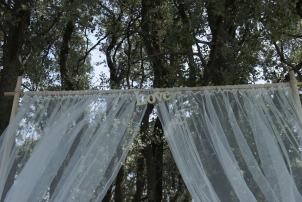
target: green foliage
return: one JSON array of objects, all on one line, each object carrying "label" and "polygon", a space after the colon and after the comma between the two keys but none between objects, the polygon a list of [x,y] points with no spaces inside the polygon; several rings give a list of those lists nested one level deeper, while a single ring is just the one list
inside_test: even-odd
[{"label": "green foliage", "polygon": [[[178,0],[149,1],[145,0],[112,0],[96,1],[70,0],[56,1],[52,0],[36,1],[0,1],[0,54],[3,48],[1,58],[10,52],[9,47],[3,49],[10,36],[10,27],[19,26],[20,19],[18,13],[26,11],[30,13],[29,23],[17,58],[21,64],[20,68],[24,74],[25,79],[24,86],[29,90],[62,89],[62,71],[60,67],[60,52],[62,48],[64,32],[68,22],[72,22],[74,29],[68,42],[69,50],[66,54],[67,77],[77,89],[100,88],[148,88],[154,86],[154,80],[159,72],[168,72],[164,79],[172,86],[193,86],[229,83],[233,84],[264,81],[278,82],[286,80],[289,68],[294,68],[300,79],[302,78],[302,17],[297,14],[296,1],[280,0],[258,0],[254,1],[242,0],[188,0],[184,1]],[[185,198],[183,201],[190,199],[167,146],[164,141],[163,188],[163,201],[176,199],[180,190]],[[136,141],[125,165],[126,177],[124,181],[125,193],[125,201],[131,201],[136,191],[136,159],[142,156],[142,148],[151,143],[140,137]],[[102,60],[106,58],[106,63],[99,66],[92,65],[92,51],[97,53]],[[98,68],[107,71],[110,77],[103,75],[92,75],[92,70]],[[148,21],[142,18],[145,14],[142,9],[142,2],[149,2],[152,6],[146,9]],[[154,120],[150,120],[148,133],[151,137],[154,132]],[[102,81],[95,86],[91,85],[92,76]],[[147,186],[145,181],[142,199],[147,197]],[[146,44],[148,40],[152,41],[150,48]],[[154,63],[162,66],[159,71]],[[146,168],[144,168],[143,176],[146,176]],[[1,59],[0,64],[0,73],[2,68]],[[143,34],[150,36],[146,39]]]}]

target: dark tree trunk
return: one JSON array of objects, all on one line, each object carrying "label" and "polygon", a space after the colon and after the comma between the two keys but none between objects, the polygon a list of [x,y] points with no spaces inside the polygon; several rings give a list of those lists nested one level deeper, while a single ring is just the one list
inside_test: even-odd
[{"label": "dark tree trunk", "polygon": [[136,187],[136,191],[134,197],[133,202],[140,202],[142,197],[142,195],[144,188],[145,184],[144,175],[144,162],[146,150],[146,145],[148,141],[149,129],[149,118],[153,110],[154,106],[155,105],[148,104],[147,107],[146,111],[142,120],[140,128],[140,132],[141,136],[140,137],[144,145],[142,147],[139,152],[141,156],[137,158],[137,168]]},{"label": "dark tree trunk", "polygon": [[169,70],[164,56],[161,49],[161,43],[160,45],[161,40],[159,34],[161,28],[161,24],[160,24],[163,19],[162,15],[160,12],[160,7],[162,3],[162,0],[142,0],[142,8],[141,12],[142,18],[141,24],[143,41],[153,69],[154,75],[154,80],[153,87],[167,87],[172,86],[173,82],[173,75],[169,75]]},{"label": "dark tree trunk", "polygon": [[69,70],[67,66],[67,62],[69,54],[70,47],[70,42],[72,38],[72,34],[73,34],[75,28],[74,23],[71,19],[70,21],[68,21],[65,27],[63,36],[62,43],[60,49],[59,58],[59,62],[61,78],[62,89],[67,90],[77,90],[74,88],[76,88],[72,80],[71,70]]},{"label": "dark tree trunk", "polygon": [[[174,75],[169,74],[169,69],[164,56],[162,52],[161,43],[161,39],[159,33],[161,29],[162,14],[160,9],[163,1],[159,0],[142,0],[142,8],[141,12],[142,18],[141,24],[142,32],[142,36],[146,51],[148,55],[153,69],[154,78],[153,87],[168,87],[173,85],[174,81]],[[146,146],[144,149],[144,154],[146,162],[147,180],[147,193],[148,201],[155,202],[162,201],[162,182],[163,176],[162,172],[163,168],[163,146],[161,124],[157,118],[155,125],[154,133],[150,139],[146,138],[147,141],[145,142]],[[149,114],[147,118],[149,121]]]},{"label": "dark tree trunk", "polygon": [[[153,202],[157,202],[162,200],[162,187],[163,155],[163,133],[162,129],[161,124],[157,117],[154,128],[154,133],[150,135],[149,128],[149,118],[153,110],[154,106],[149,104],[147,107],[147,109],[142,121],[141,127],[142,141],[146,145],[142,149],[142,153],[144,157],[146,162],[147,182],[147,195],[148,201]],[[141,201],[141,198],[144,186],[143,172],[144,168],[143,166],[144,164],[143,158],[139,158],[139,164],[137,168],[139,170],[137,178],[136,193],[133,202]]]},{"label": "dark tree trunk", "polygon": [[103,202],[110,202],[111,201],[112,193],[112,187],[110,187],[107,192],[105,196],[102,201]]},{"label": "dark tree trunk", "polygon": [[139,157],[137,157],[136,164],[136,191],[134,195],[133,202],[140,202],[141,200],[144,189],[145,184],[144,175],[144,166],[145,166],[144,162],[144,158],[141,154],[141,152],[138,153]]},{"label": "dark tree trunk", "polygon": [[[212,35],[212,39],[210,45],[210,51],[209,60],[206,66],[204,74],[204,85],[214,85],[237,84],[245,81],[241,79],[240,70],[236,65],[235,58],[235,51],[233,46],[235,42],[235,33],[236,27],[234,26],[235,10],[235,0],[222,0],[220,1],[207,1],[206,7],[208,16],[208,21]],[[219,171],[210,176],[210,180],[218,195],[226,201],[233,201],[231,194],[232,190],[230,188],[229,182],[224,173]],[[206,154],[206,158],[205,162],[208,162],[206,166],[209,171],[214,171],[221,167],[219,160],[215,158],[208,158]],[[211,152],[210,148],[204,147],[205,151]],[[205,137],[205,145],[209,145]],[[226,186],[221,186],[223,184]]]},{"label": "dark tree trunk", "polygon": [[158,118],[157,117],[154,128],[154,133],[149,135],[152,135],[150,144],[147,145],[145,149],[145,155],[147,171],[147,179],[148,197],[148,201],[153,202],[157,202],[162,201],[162,184],[163,178],[162,174],[163,168],[163,136],[162,127],[160,122]]},{"label": "dark tree trunk", "polygon": [[[116,63],[115,58],[115,49],[118,44],[118,36],[115,35],[119,32],[110,32],[108,35],[107,39],[109,43],[108,44],[106,48],[105,46],[104,53],[105,51],[106,61],[109,69],[110,75],[109,83],[111,89],[120,89],[122,82],[123,74],[120,70]],[[122,166],[118,173],[114,184],[112,184],[110,189],[108,190],[106,195],[102,202],[105,202],[110,201],[112,194],[112,187],[115,187],[114,192],[114,198],[115,202],[122,202],[124,198],[123,184],[124,178],[124,167]]]},{"label": "dark tree trunk", "polygon": [[[0,71],[0,92],[14,91],[16,86],[17,77],[23,74],[22,65],[19,60],[19,58],[21,55],[22,49],[26,36],[26,32],[30,23],[30,1],[26,0],[22,1],[15,1],[14,7],[11,11],[14,18],[14,22],[7,22],[7,32],[4,37],[3,56],[3,70]],[[8,97],[0,96],[0,135],[1,135],[9,123],[12,106],[13,97]],[[14,180],[15,170],[12,170],[8,177],[8,180],[4,188],[2,197],[0,200],[3,201],[6,195]]]},{"label": "dark tree trunk", "polygon": [[204,76],[204,85],[217,85],[242,83],[246,78],[241,77],[241,73],[240,69],[236,67],[235,56],[236,54],[234,49],[235,37],[235,33],[236,27],[234,26],[235,10],[235,4],[234,0],[223,0],[221,1],[208,1],[206,6],[208,15],[208,21],[210,28],[212,36],[212,40],[210,44],[210,51],[209,60],[205,69]]},{"label": "dark tree trunk", "polygon": [[116,89],[120,88],[121,83],[121,79],[118,73],[118,69],[117,66],[112,58],[112,52],[114,52],[114,48],[117,44],[117,37],[114,35],[117,33],[112,33],[109,38],[110,41],[108,46],[106,47],[105,52],[107,64],[110,71],[110,78],[109,83],[110,81],[110,86],[112,89]]},{"label": "dark tree trunk", "polygon": [[[60,48],[59,55],[59,69],[61,77],[61,89],[64,90],[82,90],[73,80],[74,71],[72,67],[68,66],[68,62],[70,51],[70,46],[75,28],[75,19],[70,19],[63,28],[63,32],[62,41]],[[59,169],[56,176],[54,178],[51,183],[49,193],[49,194],[51,198],[64,172],[64,169],[71,159],[77,147],[81,140],[82,136],[82,131],[80,131],[77,136],[72,145],[67,155],[66,156],[62,165]],[[66,2],[66,6],[70,6],[74,1],[70,0]],[[81,118],[78,119],[81,120]]]},{"label": "dark tree trunk", "polygon": [[302,0],[299,0],[296,4],[296,9],[297,13],[300,17],[302,20]]},{"label": "dark tree trunk", "polygon": [[193,45],[195,44],[195,35],[194,30],[192,26],[192,24],[189,18],[186,13],[187,9],[186,6],[186,2],[181,0],[178,0],[177,3],[178,15],[180,16],[182,23],[183,27],[183,31],[186,31],[187,36],[184,40],[182,45],[184,48],[185,53],[187,60],[189,68],[189,77],[187,83],[188,86],[196,86],[198,69],[196,63],[194,59]]},{"label": "dark tree trunk", "polygon": [[[17,79],[17,77],[23,73],[22,66],[18,58],[21,56],[22,47],[26,38],[25,33],[29,25],[30,21],[30,0],[20,0],[15,2],[15,4],[11,12],[14,19],[13,22],[7,22],[7,32],[4,36],[3,55],[3,70],[0,70],[0,92],[14,91]],[[9,122],[12,105],[13,97],[8,97],[0,96],[0,136],[4,130],[7,126]]]},{"label": "dark tree trunk", "polygon": [[122,202],[124,198],[123,184],[124,176],[124,167],[123,165],[120,169],[118,174],[116,178],[115,187],[114,198],[115,202]]}]

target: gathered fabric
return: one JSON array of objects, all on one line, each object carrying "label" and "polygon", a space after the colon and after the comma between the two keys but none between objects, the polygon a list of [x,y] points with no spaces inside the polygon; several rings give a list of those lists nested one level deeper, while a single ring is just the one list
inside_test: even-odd
[{"label": "gathered fabric", "polygon": [[[289,84],[281,84],[270,88],[236,89],[209,89],[197,91],[174,91],[156,103],[156,110],[164,130],[165,136],[179,170],[194,202],[236,201],[245,202],[267,201],[272,202],[302,202],[302,167],[301,150],[302,126],[299,114],[300,110],[295,103]],[[22,201],[27,202],[86,202],[101,201],[114,180],[137,134],[148,103],[137,102],[138,94],[130,93],[83,95],[53,96],[24,96],[19,112],[0,138],[0,195],[3,201],[8,202]]]},{"label": "gathered fabric", "polygon": [[189,92],[185,94],[180,94],[174,99],[158,105],[159,116],[163,125],[166,137],[179,170],[191,194],[194,201],[240,201],[244,202],[265,201],[295,202],[302,201],[301,194],[301,154],[301,135],[302,131],[296,107],[292,97],[290,87],[286,86],[276,88],[266,89],[238,89],[219,91]]}]

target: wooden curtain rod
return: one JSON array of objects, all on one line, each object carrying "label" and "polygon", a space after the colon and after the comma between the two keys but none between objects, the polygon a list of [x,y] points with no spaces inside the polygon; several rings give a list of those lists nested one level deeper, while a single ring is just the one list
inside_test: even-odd
[{"label": "wooden curtain rod", "polygon": [[[166,88],[142,89],[138,89],[116,90],[93,90],[71,91],[31,91],[23,92],[19,91],[13,92],[4,92],[4,96],[14,96],[15,94],[19,94],[22,96],[25,94],[31,96],[37,95],[41,96],[72,95],[83,95],[104,94],[120,93],[137,92],[160,92],[167,91],[165,92],[186,91],[194,91],[207,90],[211,90],[218,89],[216,90],[231,89],[239,89],[260,88],[268,88],[280,85],[281,84],[288,84],[286,83],[272,83],[268,84],[253,84],[235,85],[213,86],[190,87],[186,87]],[[297,86],[302,86],[302,82],[299,82]]]},{"label": "wooden curtain rod", "polygon": [[15,91],[13,96],[14,96],[12,108],[10,116],[10,123],[12,122],[17,112],[19,100],[22,92],[21,92],[22,76],[18,76],[16,84]]},{"label": "wooden curtain rod", "polygon": [[[21,89],[22,80],[22,76],[19,76],[17,79],[15,91],[13,92],[4,92],[4,96],[14,96],[12,109],[11,111],[10,122],[13,120],[16,114],[20,97],[25,94],[34,96],[35,95],[47,96],[56,95],[83,95],[113,93],[119,93],[132,92],[136,93],[145,92],[157,92],[190,91],[210,90],[217,89],[215,90],[230,89],[234,89],[267,88],[278,86],[284,84],[284,85],[288,83],[257,84],[238,85],[216,86],[209,86],[197,87],[169,88],[147,89],[140,89],[118,90],[106,90],[100,91],[96,90],[80,91],[34,91],[22,92]],[[302,82],[297,82],[295,75],[293,70],[289,70],[290,79],[289,83],[291,87],[298,112],[299,110],[298,116],[302,124],[302,108],[299,93],[299,87],[302,87]]]}]

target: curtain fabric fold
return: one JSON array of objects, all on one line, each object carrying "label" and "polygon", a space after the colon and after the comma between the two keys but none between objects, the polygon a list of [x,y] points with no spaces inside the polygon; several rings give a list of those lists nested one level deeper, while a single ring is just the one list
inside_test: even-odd
[{"label": "curtain fabric fold", "polygon": [[[108,95],[110,96],[73,96],[24,98],[25,102],[15,121],[10,125],[4,134],[2,142],[4,153],[1,153],[0,166],[4,168],[0,180],[2,189],[9,180],[9,170],[17,177],[6,196],[5,201],[12,202],[20,201],[25,202],[48,201],[58,202],[77,201],[81,202],[98,201],[103,198],[118,172],[120,167],[125,159],[138,128],[146,107],[137,107],[134,99],[130,96]],[[11,139],[16,139],[15,144]]]},{"label": "curtain fabric fold", "polygon": [[[302,127],[294,101],[291,89],[288,84],[281,84],[270,88],[248,89],[230,89],[177,92],[171,94],[171,99],[157,104],[157,112],[163,126],[165,135],[177,165],[194,202],[222,202],[227,201],[254,202],[258,201],[281,202],[302,202],[302,158],[301,153]],[[115,178],[138,131],[146,106],[138,106],[135,93],[113,94],[106,95],[56,96],[24,96],[21,107],[15,119],[0,138],[0,196],[4,202],[21,202],[86,202],[101,201]]]},{"label": "curtain fabric fold", "polygon": [[177,94],[169,102],[163,102],[158,105],[158,110],[167,140],[177,165],[194,201],[248,201],[295,202],[302,201],[301,192],[301,175],[302,171],[301,162],[301,144],[302,130],[293,98],[291,89],[287,84],[267,89],[244,89],[222,90],[208,90],[196,93],[192,92]]}]

